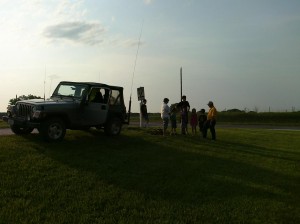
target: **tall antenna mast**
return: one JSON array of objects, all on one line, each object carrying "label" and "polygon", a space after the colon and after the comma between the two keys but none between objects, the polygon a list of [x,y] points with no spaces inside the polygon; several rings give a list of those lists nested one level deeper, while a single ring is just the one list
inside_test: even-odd
[{"label": "tall antenna mast", "polygon": [[131,89],[130,99],[132,94],[133,83],[135,72],[136,64],[139,51],[140,44],[141,34],[142,36],[143,25],[144,21],[143,20],[140,33],[139,38],[138,46],[136,54],[134,66],[132,78]]},{"label": "tall antenna mast", "polygon": [[44,76],[45,74],[44,79],[44,102],[45,100],[45,93],[46,79],[46,64],[45,66],[45,72]]},{"label": "tall antenna mast", "polygon": [[182,66],[180,69],[180,87],[181,91],[180,102],[182,99]]},{"label": "tall antenna mast", "polygon": [[143,20],[140,33],[139,38],[138,46],[136,54],[134,66],[132,78],[131,88],[130,97],[129,103],[128,118],[128,126],[130,122],[131,103],[131,99],[132,95],[133,82],[135,73],[136,64],[139,51],[141,37],[142,35],[143,26],[144,20]]}]

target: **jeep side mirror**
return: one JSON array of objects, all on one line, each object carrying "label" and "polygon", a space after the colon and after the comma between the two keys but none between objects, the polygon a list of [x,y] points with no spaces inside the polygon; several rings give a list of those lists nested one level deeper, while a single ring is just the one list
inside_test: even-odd
[{"label": "jeep side mirror", "polygon": [[88,105],[89,103],[89,99],[87,95],[83,100],[84,105]]}]

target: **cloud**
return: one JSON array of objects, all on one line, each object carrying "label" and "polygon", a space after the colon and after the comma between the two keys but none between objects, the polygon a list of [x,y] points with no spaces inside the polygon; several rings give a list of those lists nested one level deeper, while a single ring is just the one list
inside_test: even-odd
[{"label": "cloud", "polygon": [[71,19],[72,17],[74,21],[74,17],[75,19],[80,20],[84,18],[87,12],[83,5],[84,5],[84,1],[82,0],[71,1],[69,0],[60,0],[57,6],[56,7],[55,16],[66,19]]},{"label": "cloud", "polygon": [[102,42],[103,42],[103,36],[106,31],[106,29],[98,22],[87,22],[81,21],[79,22],[64,22],[46,27],[43,32],[43,36],[52,41],[64,40],[69,41],[76,43],[78,43],[90,45],[96,45]]},{"label": "cloud", "polygon": [[146,42],[141,40],[127,38],[118,36],[117,37],[111,38],[106,43],[110,45],[108,46],[117,47],[130,48],[134,48],[138,46],[138,45],[142,46],[146,45]]},{"label": "cloud", "polygon": [[140,42],[137,40],[129,39],[124,41],[123,40],[122,45],[125,47],[135,47],[139,45],[140,43],[140,46],[145,44],[145,43],[141,41]]},{"label": "cloud", "polygon": [[144,0],[144,3],[147,5],[151,4],[151,2],[152,4],[154,0]]}]

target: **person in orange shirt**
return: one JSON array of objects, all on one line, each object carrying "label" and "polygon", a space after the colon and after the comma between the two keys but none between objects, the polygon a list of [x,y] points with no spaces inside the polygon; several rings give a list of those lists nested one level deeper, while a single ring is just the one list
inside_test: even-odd
[{"label": "person in orange shirt", "polygon": [[207,116],[207,120],[204,125],[203,132],[203,138],[206,138],[207,136],[207,130],[210,129],[212,140],[216,140],[216,134],[215,129],[216,121],[217,111],[212,101],[209,101],[207,105],[208,105],[210,109],[209,110]]}]

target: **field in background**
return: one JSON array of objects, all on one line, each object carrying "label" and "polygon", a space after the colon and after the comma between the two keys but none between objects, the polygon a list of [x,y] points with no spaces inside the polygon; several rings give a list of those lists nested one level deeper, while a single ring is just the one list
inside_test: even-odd
[{"label": "field in background", "polygon": [[[217,123],[221,123],[242,124],[263,124],[286,125],[292,125],[299,126],[300,124],[300,112],[289,112],[277,113],[273,112],[263,113],[247,112],[249,113],[241,112],[218,112],[217,119]],[[149,116],[150,122],[153,121],[161,121],[160,114],[158,113],[150,113]],[[135,113],[133,114],[132,115],[132,121],[139,121],[139,114]],[[180,117],[179,112],[177,116],[178,118],[178,123],[180,119]]]},{"label": "field in background", "polygon": [[196,136],[173,136],[163,137],[150,134],[150,129],[129,128],[116,138],[110,138],[99,132],[68,131],[64,142],[50,144],[42,141],[37,134],[25,136],[0,136],[0,173],[1,177],[0,190],[0,223],[161,223],[300,223],[300,131],[276,131],[256,129],[217,129],[218,141],[203,140]]},{"label": "field in background", "polygon": [[[256,124],[279,125],[300,126],[300,112],[267,112],[263,113],[247,112],[249,113],[241,112],[218,112],[217,124]],[[150,122],[161,122],[161,118],[159,113],[149,113]],[[131,122],[139,122],[139,113],[131,113]],[[0,118],[0,128],[5,128],[9,126],[6,124]],[[180,122],[180,115],[178,112],[177,117],[178,122]],[[0,113],[1,118],[6,113]]]}]

